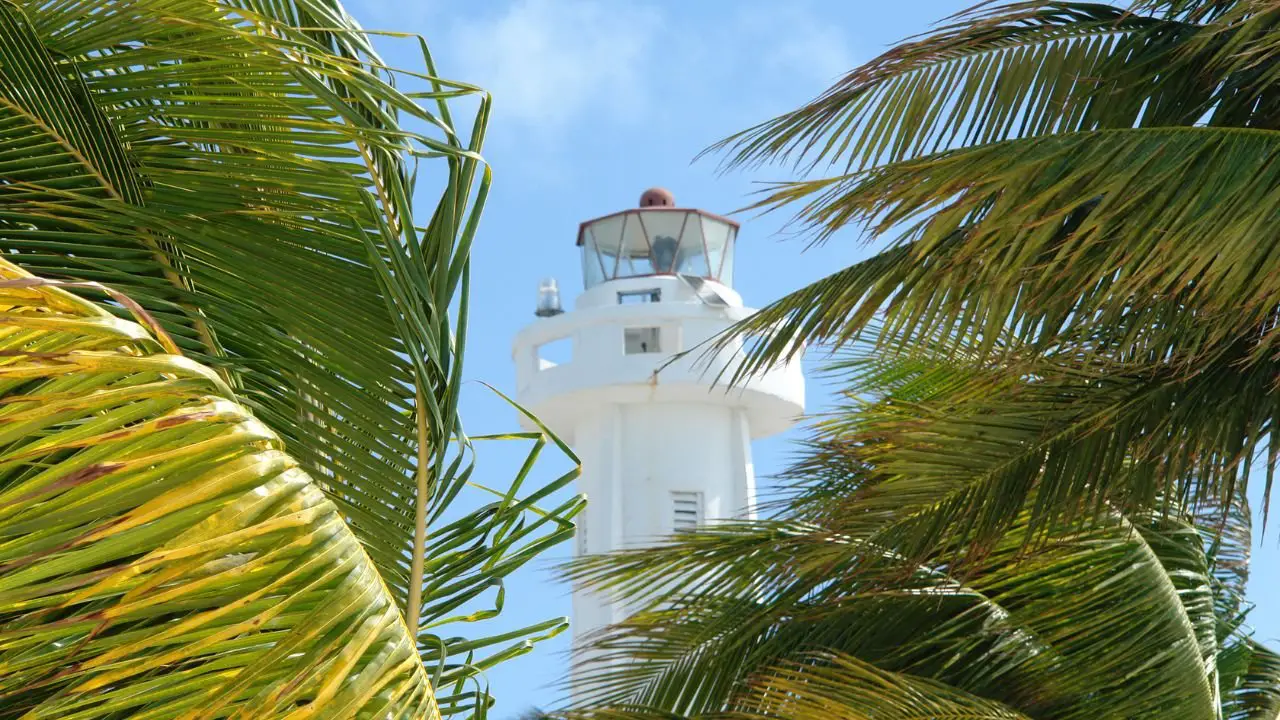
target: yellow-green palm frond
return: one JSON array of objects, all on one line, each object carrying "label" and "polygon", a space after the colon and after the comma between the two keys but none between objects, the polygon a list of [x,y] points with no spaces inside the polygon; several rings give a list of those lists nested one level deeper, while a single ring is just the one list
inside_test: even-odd
[{"label": "yellow-green palm frond", "polygon": [[[350,25],[330,31],[341,51],[299,26],[327,27],[337,19],[321,13],[331,3],[220,3],[201,0],[132,0],[0,6],[11,31],[5,41],[9,128],[56,155],[27,150],[6,157],[29,168],[6,187],[0,232],[15,263],[46,276],[99,281],[120,289],[150,310],[186,352],[218,369],[239,394],[324,480],[402,602],[408,596],[408,546],[414,531],[412,499],[417,452],[415,383],[423,383],[435,442],[425,458],[435,464],[454,421],[447,403],[451,352],[446,309],[430,307],[455,295],[460,268],[429,266],[421,252],[446,253],[451,264],[463,265],[455,236],[437,237],[435,247],[421,241],[410,210],[407,156],[415,141],[450,147],[399,127],[397,114],[434,117],[393,87],[373,58],[345,51],[360,36]],[[453,148],[460,161],[468,149]]]},{"label": "yellow-green palm frond", "polygon": [[291,456],[276,435],[248,411],[213,370],[165,350],[154,334],[0,261],[0,471],[0,717],[17,719],[198,718],[436,718],[438,714],[427,673],[392,595],[337,508]]}]

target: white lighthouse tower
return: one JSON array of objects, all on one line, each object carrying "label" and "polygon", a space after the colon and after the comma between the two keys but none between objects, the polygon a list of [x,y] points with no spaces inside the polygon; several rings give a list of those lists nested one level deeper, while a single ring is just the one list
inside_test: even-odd
[{"label": "white lighthouse tower", "polygon": [[[756,501],[751,442],[789,428],[804,410],[804,379],[798,362],[777,366],[729,388],[715,385],[716,377],[742,360],[741,342],[711,358],[700,349],[669,365],[670,356],[695,347],[752,313],[732,287],[737,222],[698,210],[677,207],[670,192],[654,188],[641,195],[640,207],[581,223],[577,239],[582,255],[584,289],[571,312],[561,312],[555,281],[544,281],[539,294],[538,319],[518,333],[513,347],[519,401],[576,450],[582,462],[580,488],[589,501],[578,521],[577,554],[595,554],[653,543],[668,535],[718,519],[740,517]],[[575,587],[572,599],[575,649],[584,635],[625,618],[628,608]]]}]

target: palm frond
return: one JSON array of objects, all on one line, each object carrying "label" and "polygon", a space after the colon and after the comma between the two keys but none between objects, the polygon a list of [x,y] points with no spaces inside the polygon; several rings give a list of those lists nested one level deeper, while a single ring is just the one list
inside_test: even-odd
[{"label": "palm frond", "polygon": [[964,718],[974,720],[1022,720],[1026,716],[996,703],[972,696],[940,683],[904,674],[887,672],[846,654],[816,653],[806,658],[764,671],[753,677],[736,703],[746,709],[729,712],[679,714],[653,707],[627,706],[555,713],[547,717],[559,720],[705,720],[737,718],[872,720],[878,718]]},{"label": "palm frond", "polygon": [[[596,588],[640,594],[642,612],[600,637],[602,702],[700,713],[727,706],[748,677],[816,652],[842,653],[880,671],[921,677],[1031,717],[1267,717],[1276,697],[1270,652],[1253,650],[1241,597],[1247,563],[1249,470],[1280,420],[1275,385],[1280,292],[1273,234],[1280,195],[1279,9],[1270,0],[1136,0],[1129,9],[1074,2],[985,3],[857,68],[812,104],[717,144],[731,166],[775,159],[846,164],[840,176],[778,184],[751,209],[799,208],[796,219],[820,244],[850,226],[893,241],[877,255],[779,300],[721,337],[760,336],[734,382],[817,344],[862,353],[845,367],[844,405],[818,421],[779,507],[793,531],[733,529],[719,551],[713,539],[685,541],[672,550],[586,562],[577,578]],[[805,699],[806,665],[778,700],[798,707]],[[1264,461],[1268,497],[1276,464],[1273,452]],[[843,710],[818,699],[806,715]],[[929,615],[923,599],[941,597]]]},{"label": "palm frond", "polygon": [[975,720],[1029,720],[1028,716],[994,702],[967,694],[945,684],[904,674],[887,672],[845,654],[820,655],[807,662],[797,662],[762,673],[754,679],[743,703],[751,709],[741,715],[753,718],[783,718],[795,720],[869,720],[873,718],[945,717],[968,718]]},{"label": "palm frond", "polygon": [[[880,340],[886,345],[937,337],[993,342],[1007,326],[1022,341],[1043,347],[1055,342],[1099,343],[1092,333],[1113,323],[1119,327],[1103,350],[1118,356],[1174,352],[1184,365],[1199,361],[1239,337],[1253,337],[1258,358],[1266,355],[1275,338],[1268,332],[1278,294],[1269,243],[1259,242],[1275,213],[1271,198],[1279,187],[1274,158],[1280,147],[1280,135],[1267,131],[1206,128],[1104,131],[1017,141],[946,153],[841,178],[790,184],[761,201],[772,206],[808,198],[800,217],[824,234],[858,222],[870,222],[873,235],[885,234],[905,222],[919,221],[889,250],[773,303],[745,325],[755,332],[775,328],[776,335],[795,342],[848,342],[882,309],[888,313]],[[743,373],[778,359],[776,342],[763,347]],[[1160,312],[1173,305],[1186,317],[1180,323]]]},{"label": "palm frond", "polygon": [[1224,669],[1222,675],[1223,717],[1227,720],[1273,720],[1280,716],[1280,655],[1252,640],[1237,644],[1230,662],[1219,663]]},{"label": "palm frond", "polygon": [[1224,507],[1223,503],[1205,503],[1195,513],[1195,524],[1206,546],[1206,555],[1212,569],[1213,589],[1220,625],[1218,633],[1221,642],[1225,641],[1228,634],[1237,634],[1251,607],[1245,597],[1250,571],[1251,550],[1253,545],[1252,528],[1252,511],[1244,492],[1238,491],[1232,501]]},{"label": "palm frond", "polygon": [[[1103,3],[1034,1],[999,4],[984,3],[957,15],[928,35],[910,39],[853,71],[807,105],[725,139],[704,152],[727,152],[729,166],[809,158],[811,168],[824,160],[854,169],[894,162],[956,146],[980,145],[1012,138],[1103,128],[1127,128],[1144,118],[1166,124],[1192,123],[1213,106],[1215,86],[1203,73],[1203,62],[1185,46],[1202,31],[1197,24],[1140,15]],[[1201,53],[1214,53],[1220,39],[1197,47]]]},{"label": "palm frond", "polygon": [[[291,26],[253,10],[205,2],[137,2],[122,3],[58,3],[24,10],[6,3],[7,14],[59,64],[46,72],[72,76],[84,95],[78,103],[116,132],[91,138],[103,150],[77,153],[85,158],[126,156],[129,182],[145,190],[132,203],[56,185],[48,176],[22,178],[3,205],[6,247],[23,266],[47,275],[104,282],[122,290],[153,312],[186,351],[214,366],[329,486],[401,599],[406,596],[405,539],[413,535],[412,510],[393,497],[413,498],[414,423],[414,359],[427,356],[396,328],[393,294],[409,277],[383,288],[390,264],[404,255],[391,224],[412,221],[405,208],[380,205],[375,188],[401,176],[399,149],[409,139],[388,114],[410,108],[368,65],[332,54]],[[55,108],[16,94],[22,108],[53,129]],[[337,78],[363,93],[340,99]],[[380,152],[386,170],[367,165]],[[422,308],[402,308],[410,317],[423,318]],[[375,119],[361,121],[352,104]],[[436,412],[446,430],[448,414]],[[431,274],[442,283],[448,272]]]},{"label": "palm frond", "polygon": [[180,356],[168,354],[150,333],[0,261],[0,411],[5,429],[0,469],[0,718],[295,718],[301,711],[331,717],[434,718],[438,715],[428,677],[392,596],[341,515],[270,430],[235,401],[233,391],[211,370]]},{"label": "palm frond", "polygon": [[[745,526],[729,531],[714,529],[666,548],[581,560],[575,578],[600,591],[641,595],[640,612],[596,638],[583,675],[588,707],[652,707],[689,715],[736,707],[733,699],[749,675],[819,650],[844,652],[885,670],[926,677],[1003,704],[1034,717],[1090,718],[1112,710],[1125,717],[1204,717],[1215,704],[1210,673],[1216,652],[1214,608],[1200,536],[1187,524],[1119,525],[1065,536],[1029,549],[1022,540],[1026,525],[1012,529],[983,556],[967,559],[962,569],[941,565],[904,575],[892,550],[837,529],[760,527],[753,539]],[[1079,619],[1088,618],[1089,632],[1082,632]]]},{"label": "palm frond", "polygon": [[1246,0],[1133,0],[1128,7],[1134,12],[1156,14],[1172,18],[1182,19],[1189,22],[1209,23],[1219,19],[1240,5],[1248,4]]}]

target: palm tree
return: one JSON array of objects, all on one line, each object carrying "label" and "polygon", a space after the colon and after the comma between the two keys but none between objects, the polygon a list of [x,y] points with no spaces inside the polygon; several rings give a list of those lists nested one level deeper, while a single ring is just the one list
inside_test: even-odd
[{"label": "palm tree", "polygon": [[640,600],[648,609],[598,639],[611,665],[597,665],[596,716],[739,713],[787,717],[1277,717],[1277,657],[1251,640],[1240,618],[1250,479],[1269,497],[1276,457],[1280,253],[1273,228],[1280,210],[1279,4],[1265,0],[1137,0],[1129,7],[1071,2],[985,3],[855,69],[812,103],[719,143],[731,166],[791,161],[805,177],[767,189],[756,209],[797,208],[797,223],[820,243],[855,225],[886,248],[765,308],[736,331],[769,338],[755,347],[741,373],[790,357],[802,344],[830,346],[846,405],[819,423],[789,476],[793,490],[773,523],[727,526],[654,552],[591,560],[571,571],[579,579]]},{"label": "palm tree", "polygon": [[[491,178],[480,154],[490,101],[479,88],[440,79],[424,43],[422,72],[392,71],[374,52],[366,34],[334,0],[0,0],[0,417],[0,718],[389,717],[483,716],[492,702],[480,673],[565,628],[559,617],[495,635],[482,625],[503,608],[502,579],[546,548],[570,537],[580,498],[544,510],[537,504],[572,480],[572,472],[543,487],[525,487],[527,469],[493,491],[472,479],[474,446],[460,426],[458,404],[466,326],[469,250]],[[415,179],[429,168],[440,200],[415,218]],[[456,98],[479,99],[478,113],[459,124],[450,112]],[[456,504],[469,486],[488,501]],[[532,433],[530,464],[547,441]]]}]

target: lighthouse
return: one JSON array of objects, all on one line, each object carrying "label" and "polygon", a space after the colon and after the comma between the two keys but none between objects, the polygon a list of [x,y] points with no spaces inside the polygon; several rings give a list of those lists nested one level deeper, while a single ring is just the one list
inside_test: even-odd
[{"label": "lighthouse", "polygon": [[[743,357],[741,339],[712,355],[703,343],[753,313],[732,286],[739,223],[701,210],[678,207],[670,192],[656,187],[643,193],[638,206],[581,223],[575,240],[581,254],[583,291],[569,311],[562,310],[557,281],[544,279],[538,291],[535,319],[517,334],[513,346],[518,400],[575,450],[583,466],[578,488],[587,496],[587,508],[577,519],[576,554],[595,554],[653,544],[674,533],[694,530],[714,520],[747,517],[756,498],[751,442],[788,429],[803,412],[805,384],[798,360],[769,368],[729,387],[723,383]],[[622,603],[574,587],[572,623],[575,651],[589,633],[625,618],[629,609]]]}]

